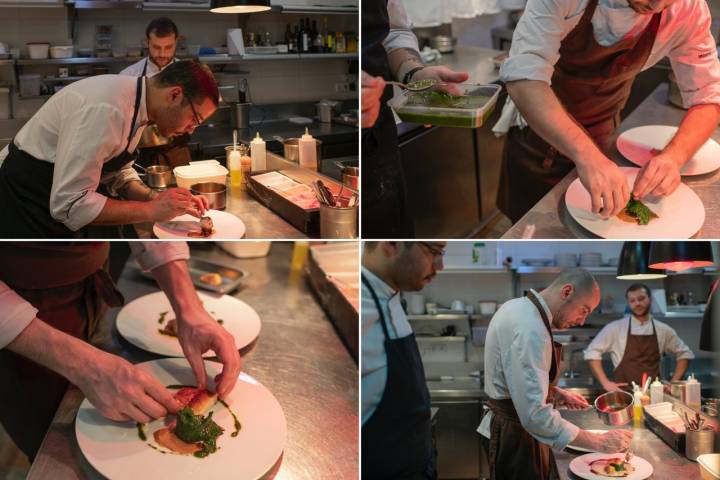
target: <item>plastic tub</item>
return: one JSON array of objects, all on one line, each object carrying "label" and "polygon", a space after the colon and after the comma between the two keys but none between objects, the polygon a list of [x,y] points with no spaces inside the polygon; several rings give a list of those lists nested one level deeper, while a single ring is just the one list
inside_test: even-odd
[{"label": "plastic tub", "polygon": [[711,454],[704,454],[697,457],[697,461],[700,466],[701,479],[705,480],[716,480],[720,479],[720,454],[716,453]]},{"label": "plastic tub", "polygon": [[212,182],[226,184],[226,178],[229,171],[216,160],[206,160],[204,161],[192,162],[188,165],[174,168],[173,172],[175,176],[178,187],[189,189],[193,184],[205,182]]},{"label": "plastic tub", "polygon": [[74,53],[74,46],[54,46],[50,47],[50,54],[51,58],[57,59],[68,58],[72,58]]},{"label": "plastic tub", "polygon": [[463,95],[457,96],[433,89],[422,92],[409,92],[405,91],[399,96],[391,100],[390,105],[401,119],[407,122],[440,126],[468,128],[478,128],[484,123],[493,111],[502,87],[494,84],[485,85],[465,84],[459,84],[459,88],[463,91]]},{"label": "plastic tub", "polygon": [[26,45],[30,59],[47,59],[48,57],[50,45],[49,43],[35,42],[27,43]]},{"label": "plastic tub", "polygon": [[42,76],[39,74],[28,74],[24,75],[18,75],[19,83],[19,91],[21,97],[36,97],[40,95],[41,90]]}]

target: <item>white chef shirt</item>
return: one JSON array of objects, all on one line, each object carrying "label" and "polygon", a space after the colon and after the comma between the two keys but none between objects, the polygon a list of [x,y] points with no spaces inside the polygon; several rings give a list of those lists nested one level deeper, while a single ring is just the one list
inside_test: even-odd
[{"label": "white chef shirt", "polygon": [[[601,360],[604,353],[609,353],[614,369],[619,365],[624,355],[627,342],[628,322],[631,321],[631,334],[636,335],[652,335],[652,324],[649,320],[643,324],[631,314],[623,318],[607,324],[596,336],[584,352],[584,360]],[[684,359],[692,359],[696,357],[691,349],[682,341],[673,328],[664,323],[653,319],[654,321],[660,355],[667,354],[674,355],[677,360]]]},{"label": "white chef shirt", "polygon": [[[562,449],[578,435],[579,428],[561,417],[560,413],[551,404],[546,401],[549,389],[549,373],[552,363],[553,350],[551,338],[538,310],[528,297],[509,300],[495,313],[489,325],[485,342],[484,365],[485,392],[492,399],[511,399],[524,429],[538,441],[549,445],[554,449]],[[490,439],[490,425],[492,413],[488,411],[477,430],[482,435]],[[531,293],[535,295],[552,323],[552,314],[543,298],[531,289]]]},{"label": "white chef shirt", "polygon": [[402,0],[388,0],[387,5],[390,31],[382,44],[388,54],[394,50],[402,48],[407,48],[413,50],[419,54],[418,39],[412,31],[412,25],[409,19],[404,6]]},{"label": "white chef shirt", "polygon": [[[652,67],[665,56],[669,58],[680,88],[685,107],[709,103],[720,104],[720,67],[715,42],[710,31],[711,17],[706,1],[698,0],[678,0],[664,11],[655,42],[643,70]],[[560,55],[559,50],[561,42],[580,20],[590,0],[528,0],[524,13],[515,30],[509,56],[501,68],[500,77],[504,82],[527,79],[544,81],[550,84],[555,65]],[[600,45],[611,46],[626,38],[633,38],[641,34],[653,16],[639,14],[630,9],[626,0],[599,0],[592,22],[595,38]],[[496,126],[493,130],[497,133],[504,133],[511,126],[525,123],[518,117],[513,101],[508,101]]]},{"label": "white chef shirt", "polygon": [[[375,411],[383,396],[387,378],[387,357],[384,344],[385,338],[380,320],[380,316],[368,287],[363,282],[362,288],[361,329],[362,347],[361,351],[362,395],[362,424],[365,424]],[[376,294],[386,320],[389,335],[391,339],[402,338],[412,334],[412,330],[401,304],[400,293],[394,290],[382,280],[366,268],[362,266],[362,274],[366,277]]]},{"label": "white chef shirt", "polygon": [[[149,78],[154,76],[162,70],[155,63],[151,61],[149,57],[146,57],[118,72],[122,75],[137,77],[141,76],[146,64],[147,64],[147,68],[145,74],[145,76]],[[178,60],[175,57],[168,65],[173,63]],[[163,69],[167,67],[166,65]]]},{"label": "white chef shirt", "polygon": [[[37,314],[38,310],[25,300],[0,279],[0,349],[5,347],[10,343],[27,327]],[[189,248],[185,242],[129,242],[130,247],[138,262],[144,271],[149,271],[172,261],[189,259]]]},{"label": "white chef shirt", "polygon": [[[37,159],[47,161],[55,165],[49,205],[51,216],[74,232],[87,225],[97,217],[104,207],[107,197],[95,191],[100,183],[104,184],[113,196],[130,181],[140,181],[138,174],[130,167],[101,176],[102,165],[124,152],[127,146],[129,151],[134,151],[140,139],[142,131],[148,123],[145,80],[143,84],[139,109],[135,124],[131,125],[136,97],[137,78],[117,75],[100,75],[72,83],[50,98],[22,128],[14,138],[14,144],[20,149]],[[0,166],[8,154],[8,146],[0,152]],[[133,138],[128,148],[128,136],[132,130]]]}]

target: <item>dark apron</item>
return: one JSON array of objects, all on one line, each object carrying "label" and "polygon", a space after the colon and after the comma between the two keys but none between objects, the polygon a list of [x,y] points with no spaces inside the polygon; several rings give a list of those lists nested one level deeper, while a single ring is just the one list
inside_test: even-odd
[{"label": "dark apron", "polygon": [[[19,149],[10,141],[8,155],[0,168],[0,203],[3,207],[3,220],[0,224],[0,238],[23,238],[34,239],[57,238],[116,238],[120,228],[88,226],[74,232],[51,216],[49,209],[51,189],[53,185],[54,163],[38,159]],[[126,148],[124,152],[104,163],[101,174],[116,172],[133,162],[134,156]],[[135,103],[131,126],[127,142],[128,147],[133,137],[133,130],[140,106],[143,79],[138,77]],[[109,195],[104,185],[99,184],[96,191],[106,196]]]},{"label": "dark apron", "polygon": [[660,362],[661,358],[654,321],[650,319],[652,323],[653,331],[652,335],[631,335],[631,329],[632,319],[630,318],[628,324],[627,338],[625,350],[621,361],[615,369],[613,373],[613,381],[617,383],[628,383],[627,390],[632,390],[631,383],[633,381],[638,385],[642,385],[642,381],[643,373],[647,373],[650,378],[660,377]]},{"label": "dark apron", "polygon": [[[499,400],[489,399],[486,404],[492,413],[489,442],[484,436],[480,438],[488,453],[491,480],[542,480],[559,478],[556,465],[551,447],[538,441],[524,429],[520,422],[517,412],[511,399],[505,399]],[[559,368],[559,363],[562,356],[562,345],[553,340],[553,355],[550,370],[548,376],[551,388],[556,385],[560,375]],[[527,296],[538,310],[552,340],[553,339],[550,323],[545,311],[536,297],[529,292]]]},{"label": "dark apron", "polygon": [[[634,80],[646,63],[652,49],[661,20],[662,12],[655,14],[642,34],[636,38],[622,40],[610,47],[601,46],[595,39],[591,20],[599,0],[591,0],[578,24],[561,42],[560,57],[554,68],[551,87],[568,114],[582,126],[602,151],[609,151],[611,138],[620,122],[620,114],[626,103]],[[508,133],[504,149],[498,198],[498,208],[515,223],[576,166],[573,162],[554,148],[528,127],[521,129],[513,126]]]},{"label": "dark apron", "polygon": [[[720,298],[716,294],[720,281],[716,280],[713,284],[707,302],[702,321],[700,334],[699,347],[701,350],[708,351],[716,351],[719,345],[713,346],[714,336],[713,330],[713,322],[717,325],[720,324]],[[714,327],[716,330],[719,326]]]},{"label": "dark apron", "polygon": [[[124,300],[103,268],[106,263],[109,245],[105,242],[83,242],[72,244],[61,242],[39,243],[23,243],[1,242],[0,247],[0,279],[38,310],[37,317],[54,328],[80,339],[87,341],[92,335],[107,306],[121,306]],[[5,348],[0,350],[0,396],[2,403],[0,410],[0,422],[16,444],[32,462],[48,429],[69,384],[65,378],[42,366]]]},{"label": "dark apron", "polygon": [[[185,134],[171,138],[168,144],[152,147],[144,147],[138,149],[138,158],[137,163],[144,167],[155,165],[166,165],[172,168],[189,164],[191,160],[190,150],[188,146],[190,135]],[[141,78],[146,77],[149,58],[147,58],[141,74]],[[175,63],[174,58],[170,63]]]},{"label": "dark apron", "polygon": [[[392,97],[392,88],[387,88],[383,94],[378,119],[372,127],[362,129],[362,161],[363,169],[361,190],[363,215],[361,220],[363,238],[414,238],[412,218],[406,200],[406,192],[399,150],[396,125],[392,111],[386,104]],[[389,31],[389,24],[386,0],[367,0],[363,2],[362,27],[362,70],[373,76],[379,76],[387,80],[392,80],[387,58],[387,53],[382,44]]]},{"label": "dark apron", "polygon": [[362,427],[362,478],[366,480],[425,480],[437,478],[435,453],[432,443],[430,397],[427,387],[424,370],[414,334],[398,339],[390,339],[386,319],[376,294],[366,278],[362,275],[362,282],[369,290],[379,314],[385,338],[384,345],[387,357],[387,379],[381,400],[372,416]]}]

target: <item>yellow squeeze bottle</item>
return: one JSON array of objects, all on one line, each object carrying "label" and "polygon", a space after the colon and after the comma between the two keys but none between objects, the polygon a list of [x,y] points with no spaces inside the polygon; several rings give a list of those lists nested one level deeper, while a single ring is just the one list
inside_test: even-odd
[{"label": "yellow squeeze bottle", "polygon": [[635,387],[633,397],[633,414],[634,426],[638,427],[642,426],[643,415],[642,394],[639,388]]}]

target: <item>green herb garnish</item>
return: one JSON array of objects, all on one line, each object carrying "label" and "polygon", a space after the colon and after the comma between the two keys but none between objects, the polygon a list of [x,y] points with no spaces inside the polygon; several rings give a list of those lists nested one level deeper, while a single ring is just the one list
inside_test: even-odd
[{"label": "green herb garnish", "polygon": [[625,208],[626,213],[630,216],[636,218],[639,225],[646,225],[649,223],[652,213],[649,208],[640,201],[635,199],[631,197],[631,198]]},{"label": "green herb garnish", "polygon": [[176,426],[174,432],[176,436],[185,442],[190,443],[200,443],[203,449],[193,454],[201,458],[213,453],[217,450],[216,439],[223,433],[223,429],[212,420],[212,411],[206,417],[194,414],[191,408],[185,407],[178,413]]}]

